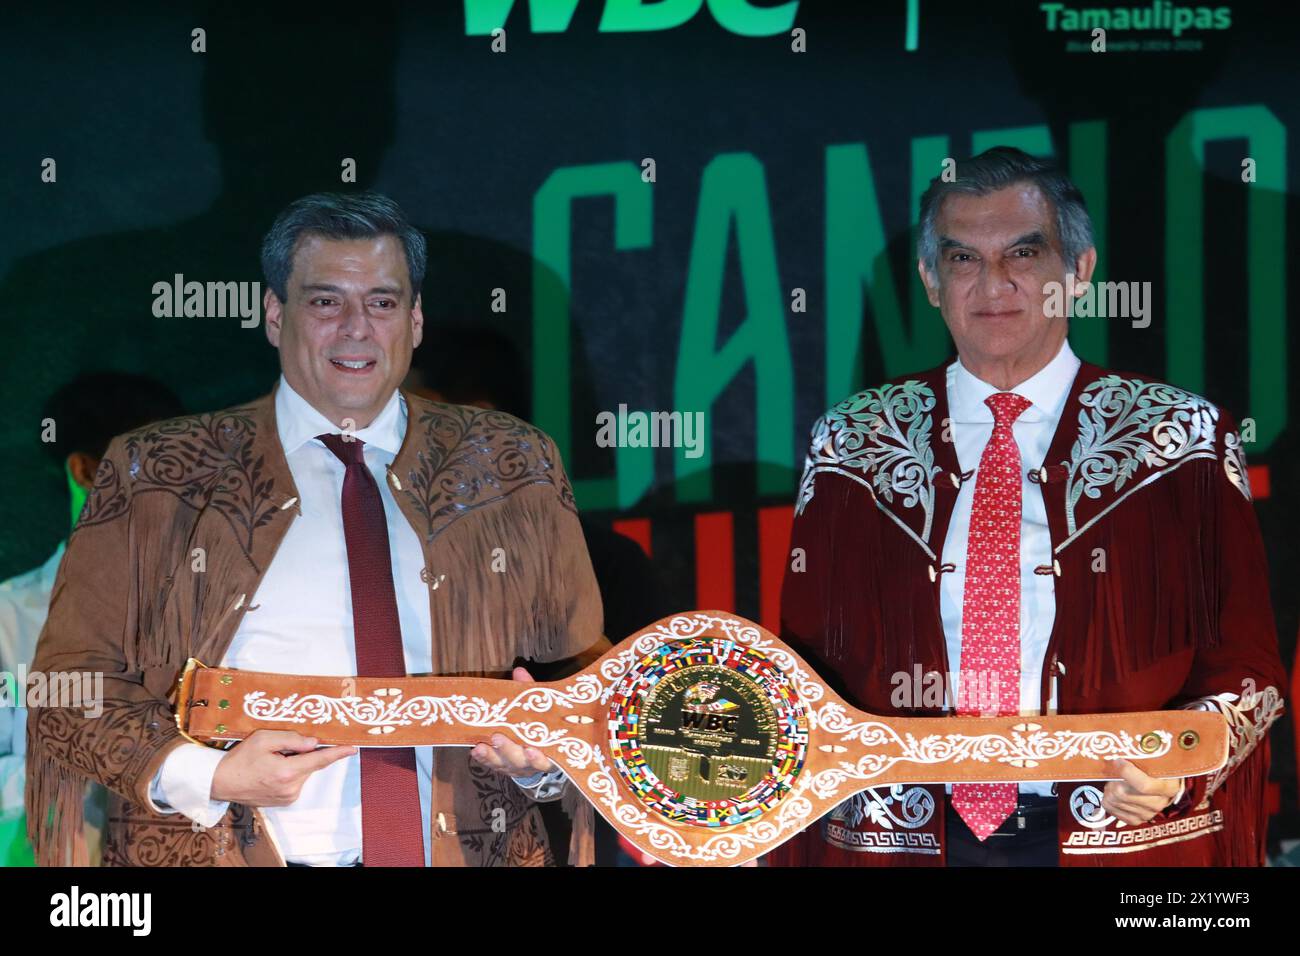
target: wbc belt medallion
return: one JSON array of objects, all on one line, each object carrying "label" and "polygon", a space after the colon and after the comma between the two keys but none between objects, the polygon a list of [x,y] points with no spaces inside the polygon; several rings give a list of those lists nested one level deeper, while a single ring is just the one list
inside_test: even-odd
[{"label": "wbc belt medallion", "polygon": [[672,822],[704,827],[732,826],[752,820],[772,809],[789,790],[805,762],[810,727],[806,709],[786,676],[765,655],[723,638],[697,639],[662,645],[635,664],[616,687],[610,703],[609,748],[618,776],[641,802]]}]

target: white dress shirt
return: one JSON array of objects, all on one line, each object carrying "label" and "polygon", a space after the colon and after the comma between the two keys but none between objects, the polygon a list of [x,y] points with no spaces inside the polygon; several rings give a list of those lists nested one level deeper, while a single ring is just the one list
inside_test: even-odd
[{"label": "white dress shirt", "polygon": [[[290,674],[353,675],[357,673],[351,595],[341,504],[345,465],[314,436],[341,431],[281,379],[274,399],[278,433],[298,494],[301,513],[291,522],[220,666]],[[289,806],[261,808],[272,838],[285,861],[315,865],[351,865],[361,857],[362,833],[360,754],[337,761],[307,778],[297,800]],[[398,612],[408,675],[431,672],[429,592],[419,573],[425,562],[419,537],[398,508],[385,473],[401,446],[407,423],[406,403],[397,390],[371,425],[351,433],[364,444],[363,456],[381,491],[386,517]],[[229,804],[210,800],[212,780],[224,751],[188,743],[168,755],[153,783],[151,796],[158,812],[179,811],[205,827],[218,823]],[[426,866],[430,861],[430,802],[433,747],[415,747]]]},{"label": "white dress shirt", "polygon": [[[61,542],[51,557],[42,565],[0,583],[0,679],[9,683],[5,696],[14,706],[0,706],[0,824],[21,819],[24,812],[24,782],[26,709],[19,705],[24,701],[26,688],[17,686],[18,669],[30,667],[40,632],[47,618],[49,601],[65,545]],[[5,859],[7,847],[0,845],[0,859]]]},{"label": "white dress shirt", "polygon": [[[1042,669],[1055,618],[1055,574],[1035,574],[1035,568],[1052,564],[1051,543],[1041,485],[1029,482],[1028,471],[1049,464],[1045,460],[1080,364],[1066,341],[1048,366],[1011,390],[1032,402],[1011,427],[1020,452],[1022,484],[1020,644],[1021,648],[1020,713],[1027,716],[1040,715]],[[974,376],[958,360],[947,368],[946,384],[953,438],[961,472],[975,472],[960,487],[944,544],[942,562],[956,567],[941,578],[941,614],[953,682],[960,668],[961,634],[966,557],[974,492],[980,457],[992,434],[994,419],[984,399],[1002,390]],[[1019,784],[1020,792],[1050,796],[1052,782],[1027,782]],[[1056,680],[1051,680],[1048,713],[1057,711]],[[1176,803],[1185,793],[1185,781],[1173,798]]]},{"label": "white dress shirt", "polygon": [[[1020,546],[1021,597],[1020,606],[1020,714],[1039,715],[1041,673],[1055,617],[1055,575],[1035,574],[1035,568],[1052,564],[1051,542],[1041,486],[1028,480],[1028,472],[1043,465],[1080,363],[1066,342],[1047,366],[1011,390],[1032,402],[1011,427],[1021,457],[1022,511]],[[947,393],[952,437],[961,470],[974,472],[960,487],[944,544],[942,562],[956,567],[941,577],[941,613],[953,683],[960,668],[965,568],[973,502],[980,458],[993,430],[994,418],[984,399],[1003,390],[977,378],[958,360],[947,368]],[[1052,784],[1048,782],[1020,783],[1021,792],[1050,795]],[[1049,712],[1056,708],[1056,688],[1052,681]]]},{"label": "white dress shirt", "polygon": [[[0,679],[9,682],[7,698],[15,704],[23,703],[26,689],[18,683],[19,670],[31,667],[40,633],[47,619],[50,599],[66,544],[62,541],[43,565],[0,583]],[[22,706],[0,706],[0,865],[13,858],[27,856],[24,822],[24,805],[27,709]],[[84,833],[90,866],[99,865],[107,810],[107,791],[98,783],[87,783],[83,809]]]}]

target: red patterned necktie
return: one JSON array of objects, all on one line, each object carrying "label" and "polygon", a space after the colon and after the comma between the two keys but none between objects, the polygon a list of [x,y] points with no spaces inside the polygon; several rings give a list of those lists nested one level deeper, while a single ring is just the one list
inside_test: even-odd
[{"label": "red patterned necktie", "polygon": [[[974,492],[967,551],[963,604],[960,671],[956,710],[959,715],[988,715],[994,702],[987,698],[996,691],[997,716],[1019,713],[1020,683],[1020,542],[1022,507],[1021,458],[1012,431],[1013,422],[1033,403],[1016,393],[996,393],[984,400],[994,414],[994,429],[980,459]],[[951,796],[952,805],[981,842],[998,829],[1016,807],[1019,787],[1015,784],[955,784]],[[971,693],[977,687],[984,693]]]},{"label": "red patterned necktie", "polygon": [[[406,668],[393,579],[386,520],[380,489],[363,459],[363,441],[334,434],[316,436],[346,465],[342,494],[342,511],[351,591],[357,676],[406,676]],[[408,748],[361,748],[361,791],[363,838],[363,861],[366,866],[424,866],[424,851],[415,750]]]}]

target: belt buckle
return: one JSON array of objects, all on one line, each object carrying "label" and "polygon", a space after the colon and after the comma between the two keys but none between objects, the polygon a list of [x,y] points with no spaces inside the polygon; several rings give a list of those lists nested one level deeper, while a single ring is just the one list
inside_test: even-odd
[{"label": "belt buckle", "polygon": [[[995,837],[1011,838],[1019,835],[1026,831],[1028,827],[1028,822],[1026,808],[1018,803],[1016,807],[1008,817],[1006,821],[1015,820],[1015,829],[1011,832],[1002,833],[996,831],[990,834],[990,838]],[[1007,824],[1004,822],[1003,827]]]},{"label": "belt buckle", "polygon": [[995,831],[989,835],[990,838],[997,837],[1009,838],[1014,837],[1025,831],[1027,827],[1027,820],[1020,807],[1019,806],[1007,817],[1008,821],[1012,820],[1016,820],[1016,826],[1014,832],[1001,832]]},{"label": "belt buckle", "polygon": [[[213,749],[225,749],[216,743],[198,740],[187,733],[189,708],[193,705],[192,699],[193,681],[199,670],[210,668],[196,657],[189,657],[177,681],[177,699],[175,707],[175,722],[182,737],[191,742]],[[198,706],[207,706],[205,701]]]}]

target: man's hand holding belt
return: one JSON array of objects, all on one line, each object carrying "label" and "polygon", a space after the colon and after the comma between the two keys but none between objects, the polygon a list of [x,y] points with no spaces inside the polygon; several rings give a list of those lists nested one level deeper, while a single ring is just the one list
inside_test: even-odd
[{"label": "man's hand holding belt", "polygon": [[1119,820],[1130,825],[1140,825],[1149,821],[1182,798],[1186,790],[1183,780],[1178,778],[1158,778],[1149,776],[1130,761],[1119,759],[1110,762],[1123,779],[1109,781],[1103,793],[1102,808]]},{"label": "man's hand holding belt", "polygon": [[[567,782],[564,772],[551,760],[534,748],[521,746],[498,733],[491,736],[491,745],[480,743],[471,749],[471,757],[479,764],[499,773],[507,774],[537,801],[546,802],[559,798]],[[512,672],[512,679],[522,682],[532,682],[533,678],[524,667],[516,667]]]}]

